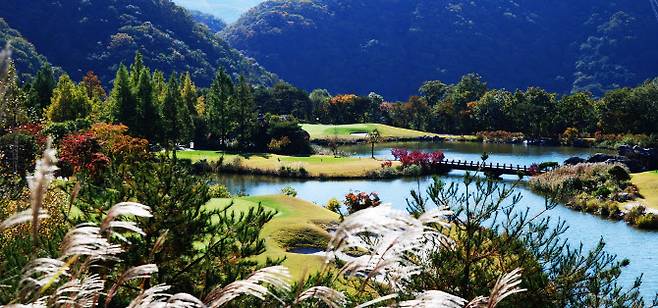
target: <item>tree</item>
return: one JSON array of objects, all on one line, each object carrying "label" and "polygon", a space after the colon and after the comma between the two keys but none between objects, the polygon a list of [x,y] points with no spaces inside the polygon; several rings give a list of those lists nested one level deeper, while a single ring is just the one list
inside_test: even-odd
[{"label": "tree", "polygon": [[485,93],[484,96],[473,105],[472,116],[475,121],[474,127],[483,130],[489,131],[507,129],[513,130],[513,127],[509,123],[506,112],[507,108],[512,104],[513,97],[510,92],[503,90],[492,90]]},{"label": "tree", "polygon": [[145,66],[141,71],[137,84],[132,90],[136,99],[138,108],[137,118],[138,118],[134,131],[136,135],[146,138],[153,141],[157,140],[159,130],[161,121],[159,110],[155,101],[157,96],[154,92],[150,71]]},{"label": "tree", "polygon": [[368,136],[369,141],[371,145],[371,158],[374,159],[375,159],[374,152],[375,145],[381,141],[381,136],[379,131],[377,130],[379,129],[375,129],[369,133]]},{"label": "tree", "polygon": [[41,117],[43,115],[44,111],[50,104],[53,91],[56,86],[56,82],[52,67],[47,63],[40,68],[30,86],[30,89],[28,97],[28,107],[34,112],[37,117]]},{"label": "tree", "polygon": [[258,117],[255,108],[255,103],[252,88],[241,75],[235,91],[235,97],[232,111],[233,117],[240,123],[236,125],[235,134],[235,138],[241,148],[246,150],[253,137]]},{"label": "tree", "polygon": [[84,77],[81,83],[84,87],[86,91],[88,98],[92,99],[104,100],[106,97],[106,93],[102,85],[102,83],[96,74],[92,71],[88,71]]},{"label": "tree", "polygon": [[439,101],[443,99],[449,89],[449,86],[442,82],[438,80],[428,81],[424,82],[422,86],[418,90],[421,95],[425,98],[430,106],[436,105]]},{"label": "tree", "polygon": [[587,92],[578,92],[563,97],[557,101],[557,106],[555,112],[559,127],[556,128],[556,131],[563,131],[568,128],[575,128],[582,132],[594,132],[596,124],[595,110],[594,109],[595,101],[592,97],[591,93]]},{"label": "tree", "polygon": [[125,65],[121,64],[116,74],[114,81],[114,85],[110,95],[110,100],[114,111],[113,113],[116,122],[128,126],[131,132],[134,132],[138,124],[138,114],[137,101],[133,94],[129,75],[127,67]]},{"label": "tree", "polygon": [[368,96],[370,103],[368,113],[368,122],[374,122],[379,123],[383,121],[382,117],[381,106],[384,101],[384,97],[374,92],[370,92]]},{"label": "tree", "polygon": [[47,117],[50,122],[61,122],[79,119],[89,116],[92,110],[92,102],[88,97],[84,86],[77,86],[71,79],[67,74],[61,76],[56,87],[53,92],[51,103],[47,111]]},{"label": "tree", "polygon": [[324,112],[327,111],[322,108],[330,101],[332,97],[328,90],[324,89],[314,89],[309,95],[309,99],[312,105],[313,113],[313,117],[310,121],[319,121],[321,117],[324,117]]},{"label": "tree", "polygon": [[161,116],[162,120],[161,131],[163,136],[162,140],[166,146],[175,149],[176,144],[191,141],[193,131],[191,114],[187,107],[184,103],[180,95],[180,88],[178,83],[178,79],[174,73],[168,81],[166,91],[162,105]]},{"label": "tree", "polygon": [[13,128],[25,123],[29,120],[27,107],[26,104],[27,99],[25,94],[18,84],[18,79],[16,69],[13,61],[9,58],[6,72],[0,81],[0,87],[4,91],[0,97],[0,124],[2,128]]},{"label": "tree", "polygon": [[234,86],[229,76],[222,70],[220,70],[213,81],[206,97],[205,104],[206,115],[205,116],[207,125],[211,133],[219,138],[220,147],[226,147],[227,145],[229,133],[236,120],[231,117],[229,106],[229,101],[234,94]]}]

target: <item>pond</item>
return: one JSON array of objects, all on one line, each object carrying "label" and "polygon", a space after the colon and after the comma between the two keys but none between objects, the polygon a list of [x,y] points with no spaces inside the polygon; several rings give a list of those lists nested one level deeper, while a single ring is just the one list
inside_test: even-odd
[{"label": "pond", "polygon": [[[644,272],[642,294],[650,299],[658,289],[658,232],[643,231],[633,228],[622,222],[606,220],[594,215],[577,212],[562,206],[558,206],[548,212],[554,222],[559,218],[565,220],[570,227],[565,236],[573,247],[583,243],[585,248],[593,248],[601,238],[606,242],[606,251],[628,259],[632,262],[625,269],[621,279],[625,286],[631,285],[636,277]],[[229,188],[233,193],[242,192],[252,195],[278,194],[284,186],[292,186],[298,191],[298,197],[322,205],[332,198],[342,199],[345,194],[351,191],[378,192],[384,203],[389,203],[398,209],[405,210],[411,189],[424,191],[431,182],[430,176],[416,179],[329,181],[286,179],[260,176],[224,175],[217,180]],[[383,144],[376,148],[376,155],[380,158],[390,154],[390,147],[405,147],[410,149],[441,150],[445,152],[447,159],[478,160],[483,151],[489,153],[489,162],[528,165],[535,162],[554,161],[561,162],[572,156],[586,157],[602,150],[565,147],[547,147],[503,144],[449,143],[430,144],[425,143]],[[544,198],[531,192],[523,183],[518,190],[523,196],[520,208],[530,207],[533,211],[539,211],[545,208]],[[360,156],[370,156],[370,146],[350,146],[343,149]],[[440,178],[446,182],[460,181],[463,173],[456,171]],[[506,182],[510,184],[515,181],[515,176],[505,177]]]}]

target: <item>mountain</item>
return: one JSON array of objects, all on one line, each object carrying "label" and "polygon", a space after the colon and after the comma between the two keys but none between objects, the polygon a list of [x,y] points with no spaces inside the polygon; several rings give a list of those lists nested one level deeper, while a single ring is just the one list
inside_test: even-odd
[{"label": "mountain", "polygon": [[12,51],[12,58],[16,66],[17,70],[24,81],[27,76],[34,75],[39,69],[42,66],[48,62],[46,58],[37,52],[33,44],[25,39],[20,32],[10,27],[4,19],[0,18],[0,48],[5,47],[9,41]]},{"label": "mountain", "polygon": [[74,78],[79,80],[89,70],[94,70],[107,85],[112,79],[120,62],[130,63],[138,50],[144,54],[144,62],[151,67],[168,73],[189,71],[200,85],[208,85],[218,68],[223,68],[234,76],[242,74],[251,82],[268,86],[279,79],[259,65],[252,59],[247,58],[220,39],[206,27],[194,21],[189,12],[168,0],[69,0],[47,1],[1,0],[0,5],[0,16],[18,31],[55,65],[60,66]]},{"label": "mountain", "polygon": [[218,18],[213,15],[205,13],[195,10],[190,10],[190,13],[194,20],[198,22],[207,26],[212,32],[216,33],[222,31],[226,27],[226,23],[222,19]]},{"label": "mountain", "polygon": [[283,78],[305,89],[326,88],[335,93],[353,92],[363,94],[374,91],[390,99],[403,99],[416,92],[421,82],[428,80],[457,81],[460,76],[470,72],[480,73],[491,86],[511,89],[538,86],[562,93],[585,89],[597,94],[620,85],[636,84],[658,73],[655,51],[658,47],[658,24],[648,1],[548,0],[348,0],[270,0],[245,13],[236,23],[223,30],[222,35],[231,46],[240,50]]}]

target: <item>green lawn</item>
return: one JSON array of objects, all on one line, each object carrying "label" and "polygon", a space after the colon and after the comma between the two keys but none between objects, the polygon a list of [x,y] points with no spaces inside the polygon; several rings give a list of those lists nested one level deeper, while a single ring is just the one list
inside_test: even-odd
[{"label": "green lawn", "polygon": [[658,209],[658,172],[654,171],[631,175],[632,177],[632,181],[638,188],[640,193],[644,198],[644,203],[649,207],[654,209]]},{"label": "green lawn", "polygon": [[303,124],[302,128],[310,134],[312,140],[318,140],[327,139],[335,136],[344,139],[354,139],[365,138],[362,136],[356,136],[352,134],[366,134],[371,132],[376,129],[378,130],[382,138],[386,139],[391,138],[406,138],[429,137],[437,136],[436,134],[407,129],[399,128],[382,124],[366,123],[362,124],[329,125],[315,124]]},{"label": "green lawn", "polygon": [[272,154],[228,154],[216,151],[181,151],[176,153],[178,158],[186,159],[190,159],[194,162],[201,160],[214,161],[219,160],[221,156],[224,156],[224,162],[229,163],[239,157],[243,166],[251,169],[270,170],[278,170],[283,166],[295,168],[304,167],[312,176],[337,177],[363,177],[370,171],[381,168],[381,162],[370,158],[336,157],[323,155],[303,156],[288,156]]},{"label": "green lawn", "polygon": [[364,139],[365,137],[353,134],[366,134],[371,132],[376,128],[384,140],[390,140],[406,138],[433,137],[439,137],[451,140],[470,141],[476,141],[478,137],[471,135],[464,135],[460,136],[456,135],[441,134],[437,134],[409,129],[400,128],[382,124],[370,123],[365,123],[361,124],[328,125],[318,124],[302,124],[302,128],[310,134],[312,140],[325,140],[334,137],[341,139]]},{"label": "green lawn", "polygon": [[261,262],[265,262],[268,257],[273,259],[286,258],[283,264],[289,268],[293,277],[297,279],[321,269],[324,263],[324,258],[319,256],[296,254],[287,252],[288,249],[296,247],[310,247],[325,248],[329,235],[325,230],[325,225],[338,221],[338,215],[317,205],[302,200],[281,195],[273,195],[269,196],[255,196],[232,199],[213,199],[206,205],[207,209],[222,208],[234,201],[234,210],[243,211],[260,204],[269,209],[275,210],[279,213],[262,229],[261,235],[266,241],[266,252],[260,255],[256,259]]}]

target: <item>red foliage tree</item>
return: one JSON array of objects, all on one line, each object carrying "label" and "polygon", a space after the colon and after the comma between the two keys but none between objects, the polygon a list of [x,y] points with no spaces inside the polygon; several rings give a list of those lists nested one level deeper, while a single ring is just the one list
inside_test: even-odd
[{"label": "red foliage tree", "polygon": [[60,143],[59,150],[60,161],[67,167],[71,168],[74,174],[83,171],[83,170],[94,174],[110,164],[110,159],[100,151],[103,150],[92,132],[87,132],[80,134],[74,134],[65,136]]},{"label": "red foliage tree", "polygon": [[381,201],[377,193],[373,192],[369,194],[364,192],[358,192],[354,193],[348,193],[345,197],[344,203],[347,208],[349,213],[351,214],[364,209],[381,205]]}]

